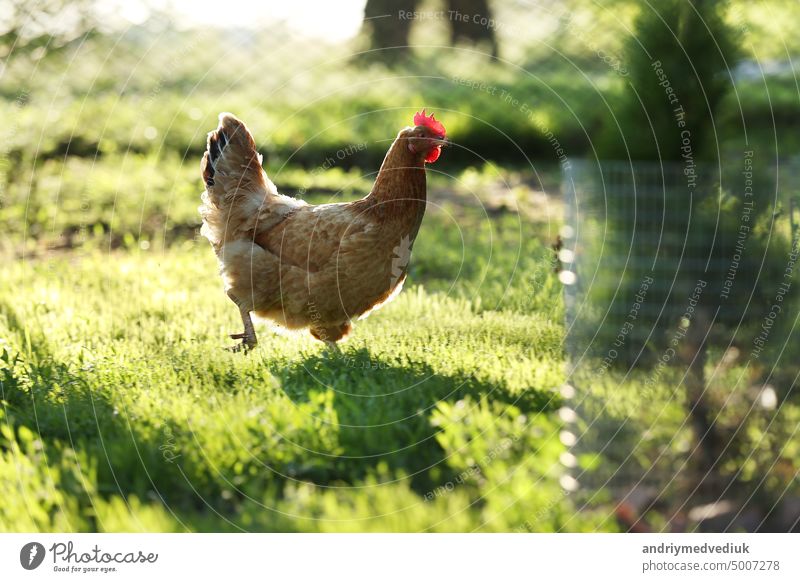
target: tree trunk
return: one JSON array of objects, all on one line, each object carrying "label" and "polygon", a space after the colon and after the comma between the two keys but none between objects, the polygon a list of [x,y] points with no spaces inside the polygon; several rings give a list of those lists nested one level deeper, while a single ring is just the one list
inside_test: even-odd
[{"label": "tree trunk", "polygon": [[472,44],[488,43],[493,58],[498,58],[498,46],[495,33],[495,28],[493,16],[487,0],[448,0],[448,14],[451,30],[450,44],[454,46],[461,41]]},{"label": "tree trunk", "polygon": [[[419,0],[367,0],[362,28],[368,36],[370,52],[363,54],[362,58],[394,64],[407,58],[410,52],[409,41],[411,27],[416,20],[408,15],[419,7]],[[461,42],[471,45],[488,44],[492,57],[497,58],[499,53],[495,30],[496,26],[488,0],[447,0],[446,11],[443,13],[450,27],[450,41],[451,47]]]},{"label": "tree trunk", "polygon": [[364,15],[363,28],[368,34],[371,52],[364,55],[368,59],[391,63],[395,63],[408,57],[409,50],[409,39],[410,29],[414,19],[404,15],[417,9],[418,0],[367,0]]}]

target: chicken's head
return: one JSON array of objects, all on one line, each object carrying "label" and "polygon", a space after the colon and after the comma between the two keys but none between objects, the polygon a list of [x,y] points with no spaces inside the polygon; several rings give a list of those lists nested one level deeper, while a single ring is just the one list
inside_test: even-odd
[{"label": "chicken's head", "polygon": [[415,115],[413,120],[415,127],[407,129],[408,149],[413,153],[422,156],[425,162],[430,163],[435,162],[439,157],[442,147],[448,144],[445,128],[441,122],[435,119],[434,114],[427,116],[424,109]]}]

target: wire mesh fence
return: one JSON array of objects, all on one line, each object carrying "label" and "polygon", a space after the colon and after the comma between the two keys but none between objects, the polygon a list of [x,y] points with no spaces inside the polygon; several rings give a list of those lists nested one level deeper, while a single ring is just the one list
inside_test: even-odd
[{"label": "wire mesh fence", "polygon": [[[574,387],[572,405],[577,413],[574,452],[580,462],[575,470],[585,508],[606,504],[614,509],[613,516],[629,529],[664,528],[674,529],[785,528],[776,524],[775,509],[787,500],[792,480],[787,473],[768,484],[752,471],[774,473],[776,450],[763,451],[766,436],[793,424],[768,395],[796,401],[793,381],[774,386],[782,373],[763,373],[764,369],[792,368],[789,345],[796,311],[797,198],[800,193],[800,164],[797,159],[779,163],[746,150],[740,158],[706,165],[688,159],[675,163],[573,161],[562,176],[566,211],[560,255],[565,292],[569,386]],[[773,438],[770,447],[784,446],[789,434]]]}]

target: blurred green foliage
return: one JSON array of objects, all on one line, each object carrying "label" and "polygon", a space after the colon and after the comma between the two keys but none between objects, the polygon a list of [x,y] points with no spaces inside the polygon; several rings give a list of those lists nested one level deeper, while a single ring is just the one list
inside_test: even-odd
[{"label": "blurred green foliage", "polygon": [[[347,197],[365,193],[393,135],[423,106],[438,113],[454,143],[434,168],[451,174],[490,162],[551,176],[557,176],[558,146],[571,158],[596,155],[598,131],[611,123],[634,69],[622,51],[641,10],[640,3],[617,0],[598,4],[572,0],[521,36],[511,34],[531,18],[530,13],[498,5],[499,35],[507,61],[493,62],[462,47],[443,52],[419,46],[402,71],[352,63],[348,46],[300,38],[279,25],[263,31],[178,28],[161,15],[124,30],[66,39],[57,51],[12,50],[0,69],[0,118],[6,120],[0,142],[0,218],[7,227],[6,245],[19,243],[22,235],[72,243],[76,229],[111,234],[114,243],[156,232],[189,234],[196,226],[194,208],[200,184],[198,167],[207,132],[215,126],[218,112],[229,109],[244,119],[253,130],[272,178],[289,192],[340,191]],[[742,119],[746,120],[749,144],[788,155],[798,149],[798,92],[790,71],[770,72],[764,79],[736,72],[734,89],[718,107],[715,138],[723,155],[742,151]],[[782,58],[763,42],[764,34],[780,34],[782,17],[791,18],[794,7],[769,1],[750,11],[733,0],[719,16],[738,29],[744,58]],[[440,22],[421,22],[413,35],[438,34]],[[637,127],[625,134],[630,139],[647,136]],[[761,17],[768,12],[776,16],[774,21]],[[786,38],[787,56],[794,45]]]},{"label": "blurred green foliage", "polygon": [[666,0],[643,8],[634,25],[635,32],[627,41],[623,54],[630,76],[616,119],[607,123],[605,141],[600,152],[603,159],[622,159],[680,161],[685,151],[684,144],[688,142],[695,156],[713,157],[720,153],[715,150],[717,113],[722,100],[733,91],[735,68],[741,53],[734,28],[723,20],[723,12],[728,3],[706,0]]},{"label": "blurred green foliage", "polygon": [[[557,386],[563,381],[563,307],[549,247],[560,213],[554,195],[559,177],[554,139],[573,157],[595,155],[595,139],[627,88],[624,43],[641,10],[641,2],[568,0],[553,19],[515,3],[496,4],[502,60],[494,63],[468,49],[416,46],[403,71],[353,63],[351,47],[306,39],[279,25],[265,30],[184,29],[160,15],[125,29],[101,30],[91,21],[81,33],[22,42],[13,27],[0,31],[0,223],[3,227],[0,302],[0,531],[239,531],[497,531],[616,530],[616,522],[579,507],[562,491]],[[266,170],[282,191],[316,202],[350,200],[366,194],[391,140],[422,106],[438,113],[455,145],[429,170],[431,209],[415,246],[408,287],[394,304],[364,321],[338,355],[304,338],[262,334],[259,350],[247,360],[220,350],[223,337],[238,325],[235,312],[221,291],[211,251],[198,239],[199,160],[219,111],[233,111],[249,124],[264,155]],[[799,143],[797,86],[793,75],[779,69],[762,79],[741,75],[718,111],[720,148],[739,152],[742,114],[754,143],[792,153]],[[796,6],[772,0],[752,11],[746,2],[731,2],[723,17],[740,27],[746,58],[782,60],[797,52]],[[760,415],[744,443],[756,452],[742,465],[748,479],[768,474],[773,492],[782,475],[766,466],[769,450],[788,434],[797,411],[789,406],[772,431],[771,417]],[[635,458],[645,464],[658,449],[670,454],[686,446],[675,407]],[[636,430],[652,421],[632,385],[616,391],[599,382],[593,392],[637,420]],[[429,46],[444,25],[430,20],[412,30],[412,43]],[[787,444],[779,470],[793,470],[797,452]],[[656,388],[652,402],[671,406],[668,384]],[[782,394],[792,384],[787,367],[779,372]],[[783,36],[785,50],[764,39]],[[581,459],[581,468],[598,465],[597,459]],[[680,436],[661,450],[668,435]]]}]

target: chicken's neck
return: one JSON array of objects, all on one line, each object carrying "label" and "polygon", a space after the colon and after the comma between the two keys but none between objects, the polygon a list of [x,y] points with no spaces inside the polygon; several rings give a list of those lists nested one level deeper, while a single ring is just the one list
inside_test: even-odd
[{"label": "chicken's neck", "polygon": [[392,145],[385,157],[371,192],[365,200],[369,202],[371,209],[379,219],[386,221],[390,220],[408,225],[415,235],[424,214],[426,201],[426,179],[424,163],[420,156],[409,151],[406,138],[398,138]]}]

